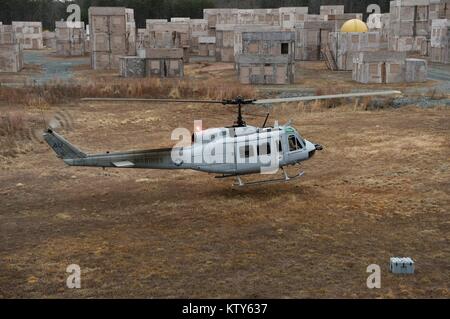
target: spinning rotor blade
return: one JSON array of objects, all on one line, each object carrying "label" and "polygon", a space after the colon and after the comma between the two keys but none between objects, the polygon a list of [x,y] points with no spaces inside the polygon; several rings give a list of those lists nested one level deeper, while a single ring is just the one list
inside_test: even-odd
[{"label": "spinning rotor blade", "polygon": [[401,94],[401,91],[390,90],[386,91],[381,91],[357,93],[351,93],[331,95],[311,96],[307,96],[287,98],[264,99],[258,100],[254,100],[244,99],[240,97],[236,99],[214,100],[177,99],[161,99],[139,98],[82,98],[81,101],[106,102],[156,102],[179,103],[195,103],[218,104],[228,105],[229,104],[237,105],[254,104],[259,105],[264,104],[281,103],[305,101],[318,100],[341,98],[363,97],[368,96],[380,96]]},{"label": "spinning rotor blade", "polygon": [[363,97],[370,96],[377,96],[392,95],[401,94],[401,91],[390,90],[388,91],[366,92],[364,93],[352,93],[342,94],[330,95],[312,96],[308,96],[288,98],[263,99],[254,101],[253,104],[265,104],[280,103],[295,102],[306,101],[319,100],[339,98]]},{"label": "spinning rotor blade", "polygon": [[200,100],[178,99],[157,99],[137,98],[82,98],[81,101],[104,102],[156,102],[179,103],[197,103],[220,104],[224,104],[224,102],[223,101],[215,100]]},{"label": "spinning rotor blade", "polygon": [[267,116],[267,113],[263,114],[257,114],[253,113],[245,112],[246,117],[264,118]]}]

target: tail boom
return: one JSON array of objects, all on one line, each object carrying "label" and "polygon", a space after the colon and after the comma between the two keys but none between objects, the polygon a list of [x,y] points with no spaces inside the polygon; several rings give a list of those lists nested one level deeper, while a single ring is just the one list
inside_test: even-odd
[{"label": "tail boom", "polygon": [[68,166],[100,167],[123,168],[169,169],[183,169],[190,168],[189,165],[173,162],[171,156],[172,150],[171,148],[124,152],[87,155],[55,132],[50,129],[43,134],[44,138],[60,159],[61,158]]}]

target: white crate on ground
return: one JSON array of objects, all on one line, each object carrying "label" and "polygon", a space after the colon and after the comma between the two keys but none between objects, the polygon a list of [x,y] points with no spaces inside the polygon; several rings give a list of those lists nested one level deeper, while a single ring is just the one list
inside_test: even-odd
[{"label": "white crate on ground", "polygon": [[390,260],[390,271],[395,274],[413,274],[414,272],[414,261],[409,257],[391,257]]}]

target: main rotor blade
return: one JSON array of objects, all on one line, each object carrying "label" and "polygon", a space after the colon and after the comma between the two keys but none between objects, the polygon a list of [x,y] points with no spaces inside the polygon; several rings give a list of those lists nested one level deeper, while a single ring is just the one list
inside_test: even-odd
[{"label": "main rotor blade", "polygon": [[179,99],[157,99],[137,98],[82,98],[81,101],[104,102],[156,102],[179,103],[194,103],[223,104],[223,101],[215,100],[201,100]]},{"label": "main rotor blade", "polygon": [[331,95],[311,96],[296,97],[288,98],[263,99],[254,101],[253,104],[268,104],[277,103],[298,102],[302,101],[321,100],[327,99],[344,98],[359,97],[374,96],[393,95],[400,94],[403,92],[392,90],[386,91],[367,92],[361,93],[351,93]]}]

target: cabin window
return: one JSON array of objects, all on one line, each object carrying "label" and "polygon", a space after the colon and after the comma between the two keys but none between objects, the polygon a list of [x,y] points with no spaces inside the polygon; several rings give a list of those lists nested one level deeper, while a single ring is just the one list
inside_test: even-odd
[{"label": "cabin window", "polygon": [[302,145],[297,138],[293,135],[292,135],[288,137],[289,149],[291,151],[295,151],[301,149],[303,147]]},{"label": "cabin window", "polygon": [[271,153],[270,143],[266,142],[267,143],[262,143],[262,144],[257,146],[257,150],[258,156],[261,155],[270,155]]},{"label": "cabin window", "polygon": [[282,153],[282,144],[280,140],[278,142],[278,147],[279,153]]},{"label": "cabin window", "polygon": [[240,157],[243,158],[247,158],[252,157],[254,156],[254,152],[253,147],[249,146],[251,145],[246,145],[241,147],[240,147],[239,151],[240,153]]},{"label": "cabin window", "polygon": [[289,54],[289,43],[282,43],[281,46],[281,54],[286,55],[284,54]]}]

